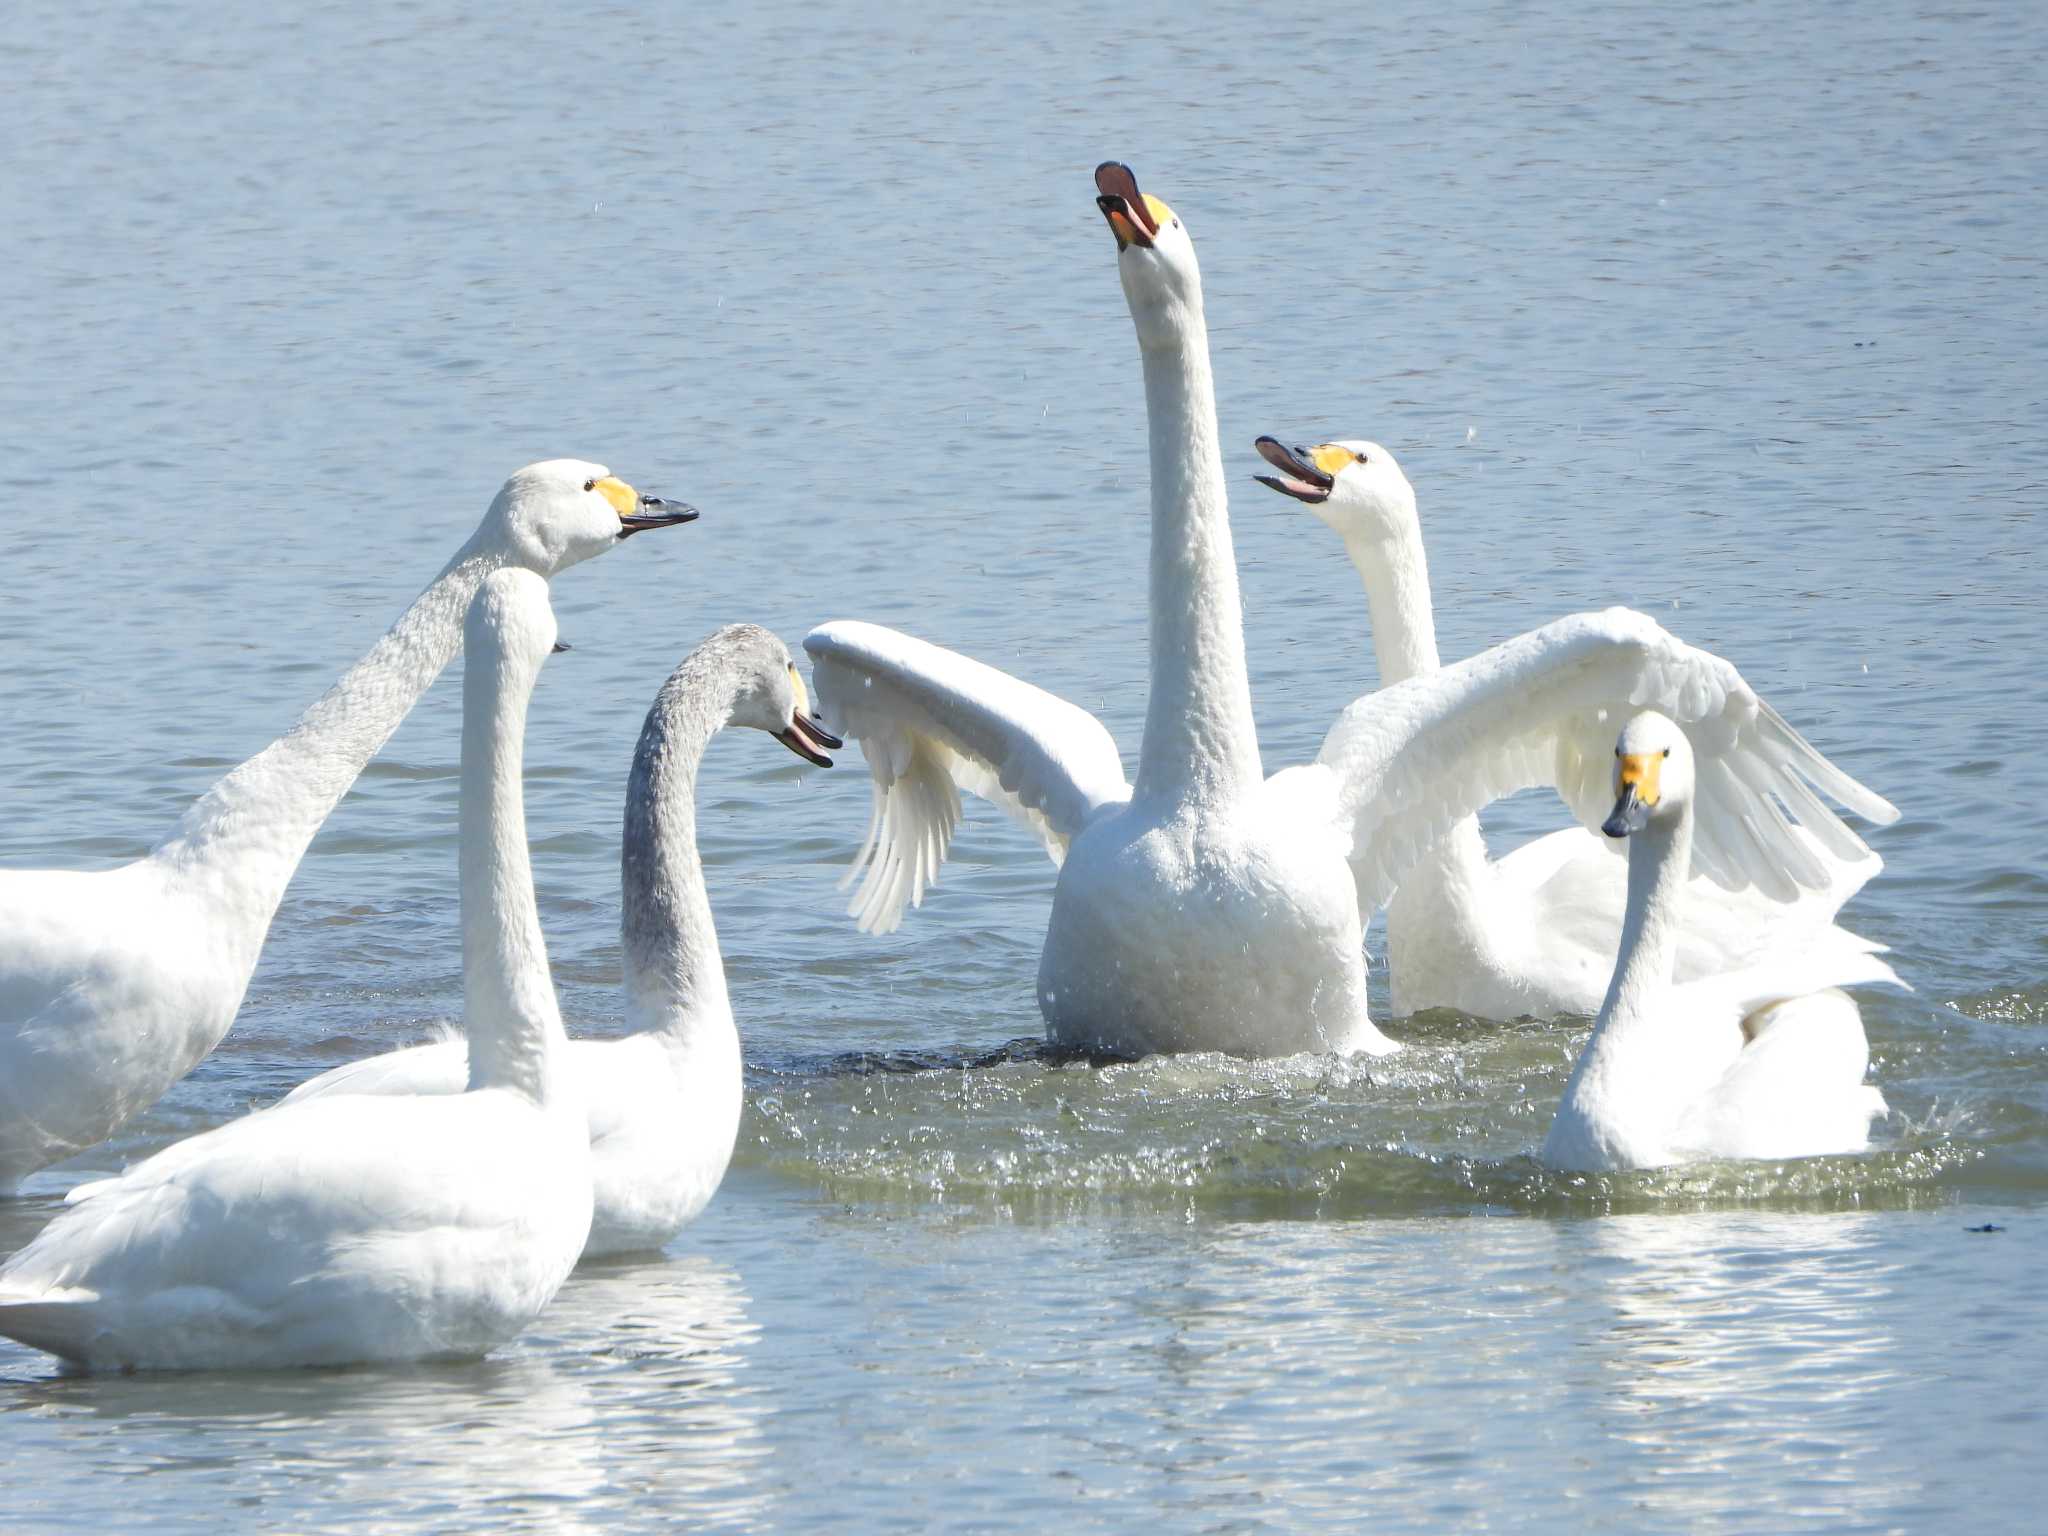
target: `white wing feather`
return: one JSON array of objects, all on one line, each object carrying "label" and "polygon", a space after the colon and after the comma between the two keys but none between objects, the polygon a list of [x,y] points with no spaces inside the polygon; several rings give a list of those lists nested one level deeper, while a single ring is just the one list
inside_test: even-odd
[{"label": "white wing feather", "polygon": [[1822,757],[1719,657],[1685,644],[1640,613],[1618,608],[1557,620],[1451,666],[1363,697],[1345,710],[1326,738],[1318,760],[1335,776],[1362,900],[1374,908],[1386,901],[1409,866],[1456,822],[1501,796],[1536,785],[1553,784],[1580,822],[1596,828],[1612,806],[1612,755],[1619,728],[1636,709],[1656,708],[1685,727],[1696,757],[1694,868],[1729,890],[1753,885],[1777,901],[1827,886],[1833,874],[1827,859],[1864,859],[1870,850],[1820,797],[1821,793],[1876,825],[1896,820],[1898,810]]},{"label": "white wing feather", "polygon": [[841,887],[862,878],[848,909],[865,932],[891,932],[935,880],[960,816],[959,790],[964,789],[1000,807],[1036,832],[1057,865],[1074,837],[1104,808],[1126,803],[1131,792],[1114,742],[1098,721],[1084,710],[982,663],[884,627],[856,621],[834,621],[806,636],[820,707],[828,723],[859,741],[874,782],[874,811],[865,840]]}]

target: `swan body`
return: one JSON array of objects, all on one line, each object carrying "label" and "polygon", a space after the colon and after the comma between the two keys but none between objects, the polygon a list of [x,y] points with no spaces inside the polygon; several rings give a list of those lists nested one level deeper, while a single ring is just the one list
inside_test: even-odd
[{"label": "swan body", "polygon": [[1694,883],[1686,878],[1693,830],[1694,755],[1685,732],[1655,710],[1634,715],[1621,733],[1614,763],[1616,806],[1606,825],[1609,836],[1629,838],[1627,914],[1609,988],[1541,1151],[1543,1161],[1559,1168],[1594,1171],[1649,1167],[1709,1158],[1791,1158],[1864,1150],[1872,1121],[1886,1112],[1880,1091],[1864,1082],[1869,1053],[1859,1011],[1842,986],[1900,982],[1872,945],[1821,921],[1792,922],[1777,947],[1749,968],[1689,982],[1674,981],[1674,962]]},{"label": "swan body", "polygon": [[[1498,860],[1490,858],[1476,817],[1453,827],[1403,878],[1384,915],[1392,997],[1397,1014],[1442,1007],[1486,1019],[1596,1013],[1605,994],[1625,905],[1626,869],[1609,840],[1578,826],[1537,838]],[[1347,440],[1291,450],[1264,436],[1257,449],[1281,473],[1257,478],[1304,503],[1342,538],[1365,587],[1380,681],[1384,685],[1432,672],[1440,666],[1428,572],[1413,488],[1393,456],[1377,442]],[[1790,909],[1748,887],[1728,891],[1701,877],[1692,881],[1676,962],[1680,981],[1738,968],[1755,960],[1786,931],[1824,924],[1882,865],[1874,852],[1839,861],[1816,849],[1830,871],[1820,889],[1802,892]]]},{"label": "swan body", "polygon": [[542,577],[516,568],[489,574],[469,612],[463,724],[462,871],[465,1010],[477,1049],[467,1091],[450,1098],[340,1098],[271,1108],[173,1145],[120,1176],[77,1189],[68,1208],[0,1269],[0,1332],[89,1368],[212,1368],[334,1364],[479,1355],[517,1332],[543,1308],[573,1266],[589,1228],[592,1189],[582,1107],[558,1065],[563,1036],[535,909],[520,788],[527,698],[556,634]]},{"label": "swan body", "polygon": [[1139,193],[1130,170],[1113,162],[1097,169],[1098,203],[1111,225],[1145,376],[1152,476],[1150,587],[1152,686],[1135,784],[1126,781],[1114,741],[1088,713],[985,665],[892,630],[845,620],[822,625],[806,638],[822,709],[862,747],[875,787],[873,820],[847,881],[861,880],[849,910],[867,931],[889,931],[935,879],[957,825],[962,788],[1001,806],[1040,835],[1059,870],[1038,979],[1038,1003],[1054,1044],[1121,1055],[1201,1049],[1267,1056],[1308,1050],[1383,1053],[1396,1048],[1367,1018],[1361,919],[1389,897],[1400,877],[1456,822],[1512,788],[1553,780],[1582,816],[1591,812],[1585,753],[1604,756],[1607,713],[1652,698],[1698,722],[1714,744],[1716,780],[1702,848],[1724,884],[1767,879],[1780,892],[1818,883],[1825,867],[1775,798],[1780,796],[1832,856],[1860,855],[1863,845],[1818,799],[1808,781],[1872,817],[1897,814],[1806,745],[1719,659],[1684,646],[1645,618],[1621,611],[1562,620],[1454,668],[1352,704],[1316,760],[1265,779],[1253,725],[1199,279],[1192,246],[1171,208]]},{"label": "swan body", "polygon": [[[594,1207],[585,1256],[658,1250],[706,1207],[721,1182],[734,1148],[743,1103],[741,1050],[696,847],[694,797],[697,766],[713,733],[731,724],[761,729],[813,762],[830,765],[823,749],[841,745],[810,718],[804,689],[780,640],[757,625],[732,625],[713,634],[677,666],[648,713],[631,770],[622,843],[622,933],[629,1033],[622,1038],[569,1041],[563,1062],[587,1110]],[[331,1070],[298,1086],[284,1104],[341,1096],[461,1093],[468,1073],[468,1044],[457,1037],[381,1055]]]},{"label": "swan body", "polygon": [[639,495],[596,464],[558,460],[527,466],[505,482],[476,532],[387,634],[277,741],[221,779],[187,811],[176,830],[145,858],[107,871],[0,870],[0,1193],[12,1193],[23,1176],[101,1141],[155,1100],[219,1044],[235,1016],[284,890],[312,838],[361,771],[460,647],[464,614],[485,575],[504,566],[550,575],[601,552],[640,529],[689,520],[692,510]]}]

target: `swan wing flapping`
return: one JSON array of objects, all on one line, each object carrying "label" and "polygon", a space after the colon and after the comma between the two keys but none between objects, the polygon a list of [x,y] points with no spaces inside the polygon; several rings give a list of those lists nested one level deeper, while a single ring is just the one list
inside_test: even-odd
[{"label": "swan wing flapping", "polygon": [[1057,864],[1073,839],[1103,808],[1126,803],[1131,792],[1114,742],[1098,720],[1082,709],[980,662],[885,627],[854,621],[837,621],[815,628],[805,639],[823,713],[847,735],[858,738],[874,782],[874,812],[867,836],[845,880],[862,879],[848,909],[865,932],[891,932],[935,879],[960,816],[959,789],[969,790],[1033,828]]},{"label": "swan wing flapping", "polygon": [[1870,823],[1889,824],[1898,810],[1825,759],[1752,690],[1730,663],[1675,638],[1641,613],[1618,608],[1556,620],[1454,665],[1371,694],[1348,706],[1326,738],[1318,761],[1334,775],[1363,904],[1383,905],[1408,867],[1459,819],[1518,789],[1552,784],[1582,824],[1596,828],[1610,808],[1613,741],[1618,722],[1634,709],[1655,708],[1681,723],[1694,747],[1697,771],[1694,870],[1730,890],[1754,886],[1776,901],[1826,887],[1838,876],[1834,862],[1869,858],[1867,846],[1820,797],[1824,794]]}]

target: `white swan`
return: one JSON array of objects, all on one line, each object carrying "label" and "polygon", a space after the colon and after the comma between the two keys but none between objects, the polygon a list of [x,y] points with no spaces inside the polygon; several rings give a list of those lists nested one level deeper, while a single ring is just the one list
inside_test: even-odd
[{"label": "white swan", "polygon": [[[1466,818],[1404,876],[1384,915],[1393,1006],[1398,1015],[1440,1006],[1491,1020],[1597,1011],[1604,995],[1622,922],[1627,882],[1625,865],[1607,840],[1580,826],[1532,840],[1496,862],[1489,857],[1477,818]],[[1305,503],[1342,538],[1365,587],[1380,682],[1386,686],[1439,667],[1429,576],[1413,488],[1392,455],[1377,442],[1347,440],[1291,450],[1270,436],[1257,439],[1257,450],[1280,473],[1256,479]],[[1790,925],[1824,924],[1882,865],[1875,853],[1839,862],[1817,849],[1830,872],[1825,886],[1800,896],[1795,914],[1752,888],[1730,891],[1695,877],[1687,896],[1688,920],[1677,949],[1677,976],[1683,981],[1747,964]]]},{"label": "white swan", "polygon": [[1140,193],[1129,168],[1111,162],[1097,170],[1098,202],[1117,237],[1121,277],[1140,343],[1152,446],[1151,691],[1135,787],[1126,783],[1114,742],[1088,713],[979,663],[872,624],[833,622],[807,636],[823,711],[861,745],[876,785],[874,821],[849,878],[866,871],[850,909],[867,930],[892,928],[938,873],[967,788],[1025,820],[1060,865],[1037,992],[1054,1043],[1124,1054],[1209,1048],[1247,1054],[1394,1049],[1367,1017],[1360,919],[1452,823],[1514,787],[1552,781],[1586,814],[1585,755],[1606,753],[1601,712],[1652,699],[1700,725],[1713,744],[1717,790],[1703,817],[1702,862],[1727,883],[1768,879],[1781,893],[1824,873],[1773,796],[1782,797],[1838,857],[1863,846],[1813,795],[1808,778],[1867,816],[1897,814],[1813,752],[1718,659],[1680,644],[1644,618],[1619,611],[1564,620],[1438,674],[1352,705],[1332,732],[1318,763],[1263,779],[1251,712],[1198,271],[1191,242],[1169,207]]},{"label": "white swan", "polygon": [[[759,626],[740,624],[720,629],[689,654],[667,680],[646,717],[629,778],[622,843],[622,939],[628,1034],[619,1039],[571,1041],[565,1060],[588,1109],[595,1207],[586,1255],[657,1250],[705,1208],[724,1176],[735,1142],[742,1106],[741,1052],[696,844],[694,794],[698,765],[712,735],[729,724],[762,730],[808,761],[830,767],[825,751],[843,745],[810,717],[804,687],[781,640]],[[466,1079],[466,1045],[456,1038],[380,1055],[325,1072],[294,1089],[285,1104],[334,1094],[459,1093]]]},{"label": "white swan", "polygon": [[1540,1153],[1544,1163],[1571,1170],[1608,1170],[1654,1166],[1705,1158],[1786,1158],[1863,1150],[1872,1120],[1886,1112],[1881,1093],[1864,1083],[1869,1051],[1858,1008],[1840,986],[1900,982],[1869,944],[1824,924],[1790,925],[1779,948],[1748,969],[1685,984],[1672,980],[1679,938],[1692,894],[1686,875],[1694,832],[1695,758],[1685,732],[1654,710],[1629,719],[1614,750],[1614,809],[1603,829],[1611,837],[1628,839],[1626,921],[1609,988]]},{"label": "white swan", "polygon": [[234,1018],[284,890],[319,826],[460,646],[464,614],[484,575],[503,566],[523,567],[547,576],[608,549],[638,530],[689,521],[694,510],[638,494],[596,464],[558,459],[521,468],[501,488],[477,530],[385,636],[278,740],[224,777],[188,809],[175,832],[143,859],[106,871],[0,870],[0,1194],[12,1193],[23,1176],[102,1140],[155,1100],[219,1044]]},{"label": "white swan", "polygon": [[489,574],[467,616],[460,846],[465,1014],[474,1049],[469,1091],[449,1098],[342,1097],[268,1109],[173,1145],[120,1176],[74,1190],[73,1204],[0,1269],[0,1332],[88,1367],[215,1368],[326,1364],[478,1355],[520,1331],[548,1302],[576,1262],[591,1221],[590,1161],[582,1107],[559,1060],[565,1043],[535,905],[522,804],[523,737],[528,697],[556,635],[543,578],[516,568]]}]

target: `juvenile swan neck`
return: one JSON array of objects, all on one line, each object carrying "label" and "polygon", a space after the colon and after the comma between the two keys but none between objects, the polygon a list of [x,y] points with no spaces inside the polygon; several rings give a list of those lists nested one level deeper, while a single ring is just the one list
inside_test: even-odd
[{"label": "juvenile swan neck", "polygon": [[217,897],[223,909],[219,919],[245,945],[258,945],[306,848],[332,810],[461,646],[464,615],[485,576],[505,561],[473,537],[370,651],[309,708],[285,735],[226,775],[188,809],[178,828],[152,855],[178,878]]},{"label": "juvenile swan neck", "polygon": [[523,807],[523,745],[528,699],[538,671],[538,663],[498,655],[473,657],[465,680],[459,830],[465,1026],[469,1042],[470,1088],[512,1088],[541,1105],[553,1095],[553,1072],[566,1041],[537,912]]},{"label": "juvenile swan neck", "polygon": [[730,715],[732,690],[692,657],[668,679],[646,717],[629,778],[621,851],[621,929],[628,1024],[635,1030],[657,1033],[677,1047],[693,1048],[705,1032],[733,1032],[724,972],[696,840],[695,794],[698,769],[707,744]]},{"label": "juvenile swan neck", "polygon": [[1426,559],[1418,531],[1405,530],[1387,537],[1346,536],[1347,551],[1364,584],[1380,684],[1383,688],[1437,670],[1440,665],[1433,620],[1433,604]]},{"label": "juvenile swan neck", "polygon": [[1230,531],[1205,328],[1197,310],[1171,345],[1141,346],[1147,400],[1151,472],[1150,636],[1151,689],[1136,786],[1136,796],[1176,803],[1222,803],[1247,792],[1263,779],[1249,695],[1238,579]]}]

